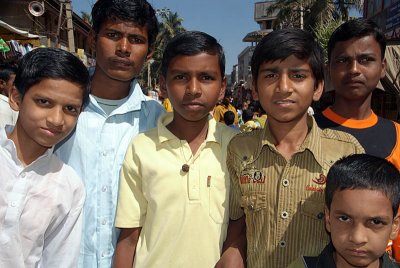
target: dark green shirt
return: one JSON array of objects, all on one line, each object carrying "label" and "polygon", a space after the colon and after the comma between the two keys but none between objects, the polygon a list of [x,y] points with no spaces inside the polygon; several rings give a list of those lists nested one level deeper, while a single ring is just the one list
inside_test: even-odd
[{"label": "dark green shirt", "polygon": [[[306,257],[304,256],[299,258],[288,267],[290,268],[336,268],[335,260],[333,256],[334,250],[332,243],[329,243],[323,250],[320,255],[313,257]],[[381,268],[393,268],[400,267],[400,265],[392,261],[386,252],[380,259],[382,264]]]}]

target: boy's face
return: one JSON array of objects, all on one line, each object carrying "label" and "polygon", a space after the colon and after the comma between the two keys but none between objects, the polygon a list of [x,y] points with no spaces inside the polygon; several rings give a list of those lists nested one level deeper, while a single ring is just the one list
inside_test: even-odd
[{"label": "boy's face", "polygon": [[388,243],[389,239],[394,239],[397,235],[399,220],[397,216],[393,221],[392,204],[388,197],[382,192],[377,190],[357,189],[347,189],[340,191],[335,191],[333,197],[330,209],[326,208],[325,211],[326,229],[330,232],[332,242],[336,250],[335,255],[334,254],[337,267],[379,267],[379,259],[383,254]]},{"label": "boy's face", "polygon": [[43,152],[63,139],[70,133],[75,126],[82,106],[83,93],[83,89],[78,85],[65,80],[46,79],[28,89],[22,100],[16,88],[13,88],[10,97],[10,104],[13,109],[20,112],[18,118],[16,125],[19,137],[24,138],[24,144],[30,143],[30,150],[35,150],[39,152]]},{"label": "boy's face", "polygon": [[10,96],[9,95],[15,79],[15,74],[10,74],[10,77],[8,81],[0,80],[0,92],[2,91],[4,92],[6,96]]},{"label": "boy's face", "polygon": [[139,26],[135,24],[117,19],[114,20],[110,19],[103,23],[96,38],[96,72],[114,80],[125,82],[127,82],[131,80],[139,74],[146,60],[150,59],[152,53],[149,53],[148,32],[146,26]]},{"label": "boy's face", "polygon": [[337,98],[341,98],[349,100],[358,100],[367,98],[376,87],[380,79],[384,77],[385,73],[386,62],[381,56],[381,50],[379,44],[372,35],[371,35],[359,38],[353,38],[346,41],[339,42],[334,46],[329,63],[329,72],[332,84],[333,84]]},{"label": "boy's face", "polygon": [[223,98],[226,85],[226,79],[220,71],[218,56],[205,53],[201,53],[193,56],[186,56],[180,55],[175,57],[170,61],[167,72],[166,77],[160,76],[160,87],[163,92],[166,93],[174,109],[175,118],[179,117],[192,122],[201,120],[206,118],[217,102],[219,100]]},{"label": "boy's face", "polygon": [[267,114],[269,119],[277,122],[284,123],[294,122],[307,116],[307,110],[313,101],[319,100],[323,89],[323,82],[316,84],[314,76],[307,60],[301,60],[292,55],[283,60],[278,60],[271,62],[265,62],[260,65],[257,81],[253,82],[256,97],[260,102]]}]

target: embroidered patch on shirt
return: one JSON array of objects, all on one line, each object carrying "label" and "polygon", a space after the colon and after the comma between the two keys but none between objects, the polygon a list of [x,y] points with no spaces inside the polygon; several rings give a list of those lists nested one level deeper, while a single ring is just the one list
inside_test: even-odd
[{"label": "embroidered patch on shirt", "polygon": [[317,186],[309,185],[311,184],[306,185],[306,191],[321,192],[323,192],[325,188],[326,180],[326,176],[324,174],[320,174],[319,177],[317,177],[311,180],[316,184],[321,186]]},{"label": "embroidered patch on shirt", "polygon": [[240,184],[244,184],[261,183],[265,183],[265,176],[261,170],[259,170],[252,168],[253,169],[245,170],[243,171],[240,177]]}]

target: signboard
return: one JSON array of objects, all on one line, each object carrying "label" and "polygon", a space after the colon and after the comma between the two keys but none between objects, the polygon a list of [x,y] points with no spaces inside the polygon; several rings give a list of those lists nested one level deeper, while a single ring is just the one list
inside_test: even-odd
[{"label": "signboard", "polygon": [[259,2],[255,3],[255,11],[254,18],[258,23],[258,21],[271,20],[275,19],[279,11],[280,10],[275,10],[272,14],[268,15],[268,8],[276,2],[274,1],[266,1],[264,2]]}]

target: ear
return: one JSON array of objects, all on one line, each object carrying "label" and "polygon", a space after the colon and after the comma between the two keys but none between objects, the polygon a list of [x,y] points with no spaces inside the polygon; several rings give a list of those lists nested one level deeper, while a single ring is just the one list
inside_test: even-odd
[{"label": "ear", "polygon": [[146,56],[146,61],[150,60],[152,57],[154,53],[155,49],[155,48],[154,46],[150,46],[148,52]]},{"label": "ear", "polygon": [[386,58],[384,58],[382,62],[382,67],[380,79],[381,77],[381,79],[385,77],[386,72],[386,68],[387,64]]},{"label": "ear", "polygon": [[253,100],[258,101],[259,99],[258,89],[257,86],[256,81],[253,80],[252,83],[251,88],[251,92]]},{"label": "ear", "polygon": [[331,230],[330,215],[330,211],[328,207],[325,204],[324,214],[325,212],[325,227],[326,229],[330,234]]},{"label": "ear", "polygon": [[323,91],[324,93],[324,87],[325,83],[324,80],[322,80],[318,82],[314,90],[313,97],[313,101],[319,101],[320,97],[321,99],[322,93]]},{"label": "ear", "polygon": [[392,225],[392,229],[390,235],[390,239],[393,240],[397,237],[399,230],[399,228],[400,220],[398,212],[394,219]]},{"label": "ear", "polygon": [[15,111],[19,111],[22,102],[22,98],[20,94],[14,85],[13,87],[12,85],[11,91],[9,95],[9,104],[11,108]]},{"label": "ear", "polygon": [[227,81],[226,76],[224,76],[221,83],[221,86],[219,95],[218,100],[222,100],[224,97],[226,89]]},{"label": "ear", "polygon": [[159,80],[160,90],[162,94],[164,97],[168,97],[168,93],[166,85],[166,78],[162,75],[160,75]]}]

